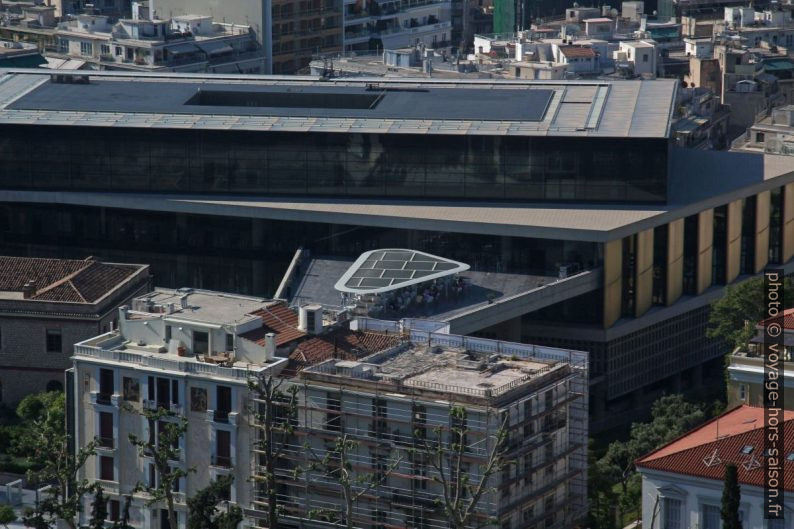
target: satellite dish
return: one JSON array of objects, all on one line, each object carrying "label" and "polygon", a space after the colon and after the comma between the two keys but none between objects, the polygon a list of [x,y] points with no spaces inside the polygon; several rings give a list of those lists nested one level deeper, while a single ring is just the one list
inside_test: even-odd
[{"label": "satellite dish", "polygon": [[657,16],[658,15],[658,11],[656,10],[654,10],[653,13],[654,16]]}]

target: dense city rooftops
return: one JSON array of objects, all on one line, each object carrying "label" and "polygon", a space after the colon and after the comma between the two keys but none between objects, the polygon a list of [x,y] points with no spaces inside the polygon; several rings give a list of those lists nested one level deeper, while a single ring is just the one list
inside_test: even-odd
[{"label": "dense city rooftops", "polygon": [[82,260],[15,257],[0,256],[0,299],[88,304],[96,303],[119,289],[133,277],[147,274],[148,266],[144,265],[105,263],[89,258]]},{"label": "dense city rooftops", "polygon": [[667,138],[677,87],[675,80],[635,81],[499,81],[465,80],[447,81],[404,79],[347,79],[322,81],[318,78],[239,75],[204,75],[200,78],[185,74],[146,74],[114,72],[69,72],[9,70],[0,77],[0,123],[137,127],[360,133],[456,134],[517,136],[576,135],[612,137]]}]

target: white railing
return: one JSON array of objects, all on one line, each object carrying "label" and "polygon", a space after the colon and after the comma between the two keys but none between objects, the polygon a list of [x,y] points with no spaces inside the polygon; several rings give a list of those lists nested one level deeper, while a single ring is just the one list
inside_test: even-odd
[{"label": "white railing", "polygon": [[87,357],[117,363],[126,363],[149,367],[155,369],[176,371],[245,381],[253,375],[274,365],[268,364],[251,369],[231,367],[223,367],[202,362],[153,357],[149,354],[141,354],[129,351],[123,351],[107,350],[97,347],[82,345],[75,345],[73,354],[77,357]]}]

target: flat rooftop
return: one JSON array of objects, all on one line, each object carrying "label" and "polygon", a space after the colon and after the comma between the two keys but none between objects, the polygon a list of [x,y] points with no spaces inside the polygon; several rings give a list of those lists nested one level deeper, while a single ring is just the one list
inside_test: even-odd
[{"label": "flat rooftop", "polygon": [[[280,77],[276,76],[111,72],[7,70],[0,74],[0,123],[159,128],[286,131],[301,132],[508,135],[528,136],[549,135],[656,138],[667,138],[677,87],[675,80],[618,81],[433,80],[425,79],[344,78],[324,81],[317,77]],[[52,75],[78,75],[79,83],[53,82]]]},{"label": "flat rooftop", "polygon": [[[233,325],[248,321],[261,319],[259,315],[251,314],[267,305],[276,303],[265,299],[219,292],[191,289],[170,289],[158,288],[153,292],[134,299],[132,303],[132,309],[140,319],[164,317],[197,323],[217,325]],[[149,303],[154,307],[162,307],[164,312],[153,312],[145,310],[145,303]],[[173,312],[167,312],[169,305],[173,305]]]},{"label": "flat rooftop", "polygon": [[399,382],[403,386],[440,392],[479,397],[497,397],[523,384],[529,383],[547,374],[552,370],[564,366],[565,362],[518,358],[494,354],[489,355],[460,348],[421,344],[409,342],[368,356],[358,361],[332,359],[304,370],[303,375],[309,378],[317,375],[391,383]]},{"label": "flat rooftop", "polygon": [[[384,319],[417,318],[428,318],[441,321],[447,321],[460,314],[490,305],[494,302],[526,293],[543,285],[550,285],[559,278],[551,275],[506,273],[465,270],[459,274],[466,280],[466,286],[460,294],[452,294],[431,303],[414,304],[402,309],[393,309],[387,306],[376,317]],[[350,259],[327,257],[318,257],[310,261],[295,285],[291,299],[292,304],[315,302],[328,307],[339,307],[342,303],[341,293],[334,288],[334,283],[341,278],[353,263]],[[422,289],[421,282],[417,287]]]}]

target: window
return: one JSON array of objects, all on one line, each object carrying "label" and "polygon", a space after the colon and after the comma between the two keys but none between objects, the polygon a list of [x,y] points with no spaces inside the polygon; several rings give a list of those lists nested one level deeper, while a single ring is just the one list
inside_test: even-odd
[{"label": "window", "polygon": [[106,44],[101,44],[101,54],[104,55],[110,55],[110,45]]},{"label": "window", "polygon": [[702,516],[701,525],[702,529],[720,529],[721,525],[721,520],[720,507],[713,505],[703,505],[701,511],[702,509],[701,518]]},{"label": "window", "polygon": [[93,53],[93,46],[91,42],[87,41],[81,41],[80,44],[80,49],[81,55],[87,56],[91,56]]},{"label": "window", "polygon": [[648,62],[649,58],[650,57],[646,54],[644,54],[643,57],[643,62],[646,63]]},{"label": "window", "polygon": [[119,500],[114,500],[112,499],[108,501],[108,519],[111,521],[118,521],[120,518],[120,504]]},{"label": "window", "polygon": [[114,373],[112,369],[99,369],[99,386],[98,390],[97,401],[103,403],[109,403],[114,391]]},{"label": "window", "polygon": [[108,412],[99,412],[99,430],[98,434],[100,446],[110,449],[114,448],[113,421],[113,414]]},{"label": "window", "polygon": [[226,386],[217,386],[216,395],[217,399],[215,413],[215,421],[225,422],[228,421],[228,416],[231,411],[231,388]]},{"label": "window", "polygon": [[206,412],[207,408],[207,390],[204,388],[191,387],[190,392],[190,397],[191,401],[190,403],[191,411],[198,412]]},{"label": "window", "polygon": [[51,353],[62,353],[62,334],[60,329],[46,329],[46,352]]},{"label": "window", "polygon": [[227,468],[231,467],[231,435],[229,431],[222,430],[218,430],[216,440],[216,454],[215,465],[218,466]]},{"label": "window", "polygon": [[682,515],[681,517],[682,504],[681,500],[672,498],[663,498],[662,515],[663,515],[662,522],[662,529],[682,529]]},{"label": "window", "polygon": [[135,378],[127,377],[123,377],[123,400],[128,401],[138,402],[140,399],[140,395],[139,380]]},{"label": "window", "polygon": [[107,481],[114,481],[114,460],[112,457],[104,456],[99,456],[100,464],[100,479]]},{"label": "window", "polygon": [[123,55],[122,47],[118,46],[115,46],[114,52],[115,50],[115,55],[118,57]]},{"label": "window", "polygon": [[225,350],[228,351],[233,351],[234,349],[234,335],[227,332],[226,337],[226,345]]},{"label": "window", "polygon": [[1,352],[3,347],[2,338],[2,328],[0,328],[0,350]]},{"label": "window", "polygon": [[170,325],[166,325],[165,328],[165,336],[164,341],[166,345],[167,346],[168,346],[171,340],[172,336],[172,326]]},{"label": "window", "polygon": [[739,400],[743,402],[745,401],[747,396],[746,393],[746,385],[744,384],[740,384],[739,387]]},{"label": "window", "polygon": [[207,332],[199,331],[193,331],[193,350],[194,354],[208,354],[209,351],[208,334]]},{"label": "window", "polygon": [[534,516],[534,505],[524,509],[522,513],[522,521],[525,523],[529,522]]}]

